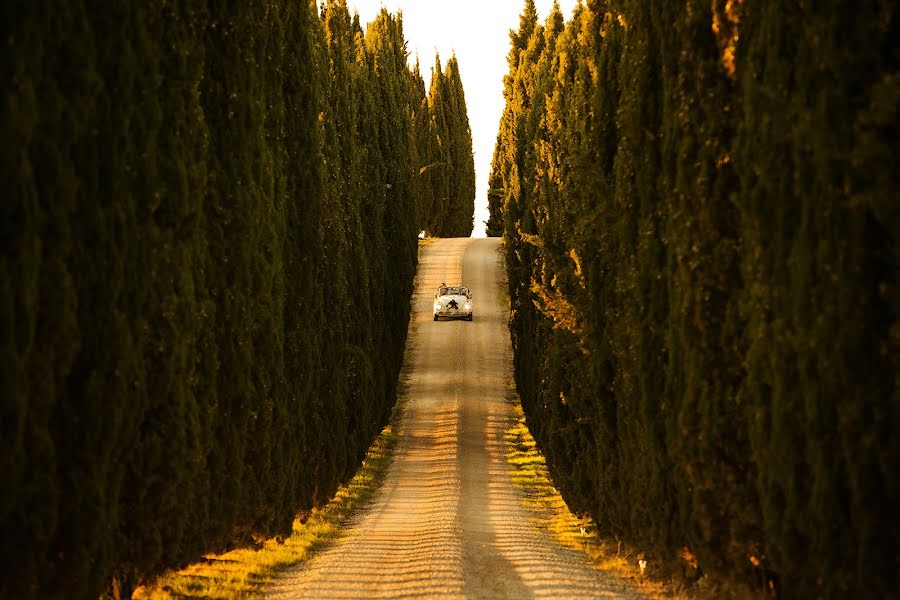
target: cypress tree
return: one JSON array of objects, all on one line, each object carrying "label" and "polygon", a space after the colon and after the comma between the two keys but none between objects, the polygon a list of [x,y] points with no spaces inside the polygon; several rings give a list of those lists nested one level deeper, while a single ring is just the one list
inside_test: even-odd
[{"label": "cypress tree", "polygon": [[[896,191],[893,164],[880,150],[887,139],[896,139],[896,98],[897,14],[880,3],[833,2],[800,10],[782,4],[745,8],[735,60],[742,105],[733,151],[740,179],[736,197],[742,241],[741,276],[746,286],[740,306],[746,325],[746,377],[738,393],[748,402],[750,444],[759,472],[757,484],[767,556],[784,578],[785,594],[831,597],[893,594],[896,587],[897,536],[883,527],[898,504],[898,493],[881,475],[898,457],[896,430],[883,417],[896,405],[896,346],[885,334],[897,328],[895,284],[898,222],[896,210],[885,210]],[[874,179],[860,178],[861,169],[873,168]],[[875,135],[871,124],[877,120],[887,127]],[[787,132],[775,137],[774,130],[783,121]]]},{"label": "cypress tree", "polygon": [[428,110],[430,117],[429,129],[425,134],[426,141],[422,146],[431,148],[428,164],[419,168],[419,176],[426,176],[426,185],[430,185],[431,209],[427,214],[425,230],[428,234],[443,237],[461,237],[470,235],[473,228],[473,221],[475,186],[474,162],[471,133],[458,63],[455,56],[451,57],[445,68],[441,67],[440,57],[436,55],[428,98]]},{"label": "cypress tree", "polygon": [[376,348],[388,348],[388,352],[377,353],[386,363],[379,371],[393,375],[381,384],[388,396],[378,404],[380,412],[370,423],[369,437],[374,436],[388,417],[402,360],[409,310],[408,300],[411,296],[417,258],[416,236],[417,232],[416,213],[417,208],[413,183],[414,169],[410,148],[414,138],[414,110],[420,107],[419,98],[410,98],[406,93],[410,75],[406,65],[406,43],[403,35],[402,16],[394,18],[384,9],[367,30],[367,44],[374,60],[377,87],[378,131],[379,149],[385,169],[382,178],[375,181],[381,188],[384,199],[384,211],[379,232],[384,240],[385,271],[375,283],[375,302],[382,302],[386,323],[381,339],[376,341]]},{"label": "cypress tree", "polygon": [[777,4],[622,2],[593,1],[578,9],[560,35],[558,15],[535,27],[533,6],[526,4],[519,31],[512,34],[504,109],[492,164],[490,232],[502,221],[512,306],[510,323],[517,386],[530,427],[569,506],[592,514],[604,532],[630,541],[690,581],[708,572],[795,597],[889,596],[896,587],[896,536],[884,525],[899,499],[882,475],[897,462],[896,422],[885,416],[897,402],[893,382],[898,353],[890,332],[896,329],[897,211],[888,208],[896,188],[896,157],[886,149],[896,142],[896,18],[879,4],[789,7]]},{"label": "cypress tree", "polygon": [[449,214],[452,223],[447,234],[455,237],[469,237],[473,228],[475,189],[475,179],[474,158],[472,150],[472,137],[468,117],[463,87],[457,59],[454,54],[448,61],[444,73],[449,91],[449,101],[447,105],[449,126],[448,137],[449,171],[451,190]]},{"label": "cypress tree", "polygon": [[[528,169],[533,167],[533,145],[527,136],[528,124],[533,122],[531,113],[534,68],[543,46],[543,28],[538,24],[533,2],[527,1],[518,32],[511,32],[511,49],[508,58],[510,72],[504,82],[504,93],[507,103],[500,125],[499,139],[501,174],[503,181],[504,246],[506,251],[508,284],[511,303],[510,329],[514,354],[514,368],[518,389],[523,390],[537,390],[540,384],[539,370],[534,362],[540,348],[544,346],[544,329],[539,325],[540,315],[535,306],[531,284],[537,251],[535,232],[534,215],[528,204],[532,180]],[[538,407],[536,394],[522,393],[524,411],[528,414]],[[543,435],[535,422],[535,434],[538,439]]]},{"label": "cypress tree", "polygon": [[415,205],[416,227],[417,231],[425,231],[428,225],[426,220],[432,209],[432,201],[431,186],[429,185],[433,142],[432,138],[427,96],[424,81],[421,74],[418,56],[414,68],[408,79],[408,92],[410,108],[412,112],[413,122],[410,134],[410,156],[412,171],[412,194]]},{"label": "cypress tree", "polygon": [[434,137],[434,141],[431,165],[434,171],[430,177],[433,206],[432,212],[428,219],[429,227],[425,228],[429,234],[448,238],[451,230],[450,216],[451,188],[450,138],[449,107],[448,109],[450,91],[440,62],[440,58],[437,54],[431,74],[431,81],[428,99],[429,113]]},{"label": "cypress tree", "polygon": [[105,589],[120,595],[165,569],[266,536],[288,533],[296,515],[324,502],[351,473],[391,410],[404,345],[416,256],[412,139],[419,140],[414,114],[422,99],[411,93],[401,21],[383,12],[366,34],[343,2],[282,4],[218,6],[187,2],[100,10],[83,4],[4,6],[7,48],[0,61],[6,80],[19,82],[3,94],[3,177],[12,193],[0,209],[4,251],[0,260],[0,359],[4,445],[0,463],[6,470],[0,517],[6,536],[1,597],[96,597]]},{"label": "cypress tree", "polygon": [[[515,78],[520,62],[520,53],[524,51],[533,32],[538,23],[536,8],[533,0],[526,0],[520,19],[519,30],[510,30],[510,51],[507,56],[509,72],[504,78],[504,98],[506,102],[501,119],[491,170],[491,180],[505,183],[512,181],[511,170],[515,162],[514,153],[516,134],[515,124],[518,114],[524,109],[519,100],[514,98]],[[515,192],[512,188],[508,189],[502,186],[496,186],[492,184],[489,191],[489,209],[492,215],[505,215],[504,211],[508,196]],[[490,200],[490,194],[494,194],[493,204]],[[502,222],[515,222],[513,218]],[[498,228],[501,222],[495,221]]]},{"label": "cypress tree", "polygon": [[500,170],[500,141],[498,137],[495,147],[492,158],[487,190],[488,201],[489,219],[485,222],[486,228],[485,230],[488,237],[501,237],[503,233],[503,179]]}]

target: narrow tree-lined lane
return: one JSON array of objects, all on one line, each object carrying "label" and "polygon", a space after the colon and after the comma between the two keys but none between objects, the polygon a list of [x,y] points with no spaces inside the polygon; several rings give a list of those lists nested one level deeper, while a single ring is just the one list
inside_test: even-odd
[{"label": "narrow tree-lined lane", "polygon": [[[503,433],[511,424],[512,407],[505,398],[506,384],[511,376],[511,351],[506,325],[507,312],[499,303],[502,269],[498,254],[499,240],[444,239],[421,248],[406,359],[410,367],[402,442],[381,493],[354,525],[349,536],[299,570],[287,573],[272,585],[271,598],[417,597],[421,596],[513,598],[546,597],[640,597],[636,592],[592,569],[582,555],[561,547],[531,525],[519,490],[513,486],[504,458]],[[434,290],[441,282],[466,284],[474,292],[475,321],[432,321],[431,308]]]}]

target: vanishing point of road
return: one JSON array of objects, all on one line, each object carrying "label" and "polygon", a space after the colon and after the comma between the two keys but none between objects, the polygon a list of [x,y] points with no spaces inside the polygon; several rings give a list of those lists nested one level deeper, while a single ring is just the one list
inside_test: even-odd
[{"label": "vanishing point of road", "polygon": [[[592,568],[583,554],[564,548],[530,522],[522,491],[513,484],[506,461],[503,435],[515,419],[506,389],[511,377],[511,349],[507,326],[508,308],[501,305],[500,287],[505,285],[499,239],[459,239],[441,239],[421,246],[406,353],[407,373],[401,441],[384,483],[372,504],[351,524],[349,534],[328,550],[272,582],[267,598],[643,598],[640,593],[623,581]],[[441,283],[466,285],[473,291],[474,321],[432,321],[433,293]]]}]

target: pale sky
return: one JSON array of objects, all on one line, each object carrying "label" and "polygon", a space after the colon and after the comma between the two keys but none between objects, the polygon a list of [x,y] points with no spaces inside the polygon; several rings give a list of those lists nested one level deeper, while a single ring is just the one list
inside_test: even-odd
[{"label": "pale sky", "polygon": [[[425,79],[427,89],[436,50],[444,66],[454,51],[458,59],[472,133],[476,175],[475,219],[473,237],[484,237],[484,221],[488,220],[487,201],[487,184],[492,156],[504,103],[502,95],[503,77],[508,71],[506,59],[509,49],[509,29],[518,29],[520,14],[526,2],[522,0],[346,0],[351,13],[358,12],[363,25],[373,21],[383,5],[390,13],[402,12],[405,37],[412,65],[418,52],[422,75]],[[539,18],[543,23],[552,8],[553,0],[535,0]],[[569,20],[577,0],[558,0],[564,17]]]}]

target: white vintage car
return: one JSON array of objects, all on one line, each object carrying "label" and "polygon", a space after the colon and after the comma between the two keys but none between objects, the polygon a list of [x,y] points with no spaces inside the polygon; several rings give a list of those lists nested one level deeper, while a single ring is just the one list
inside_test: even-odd
[{"label": "white vintage car", "polygon": [[433,308],[433,318],[436,322],[440,317],[455,318],[462,318],[472,322],[473,316],[472,294],[467,287],[459,286],[448,286],[441,284],[436,293]]}]

